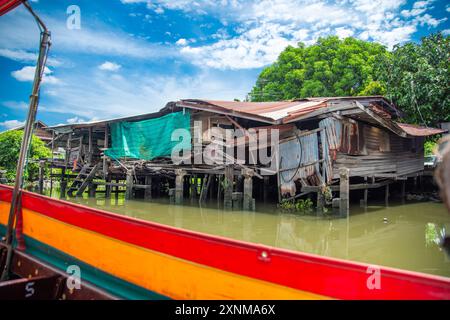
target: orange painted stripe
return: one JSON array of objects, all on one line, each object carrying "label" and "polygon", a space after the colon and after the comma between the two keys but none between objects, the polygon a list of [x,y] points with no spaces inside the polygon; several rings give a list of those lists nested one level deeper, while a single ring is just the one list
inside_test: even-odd
[{"label": "orange painted stripe", "polygon": [[[148,250],[207,267],[305,292],[309,292],[324,296],[342,299],[450,299],[450,279],[432,275],[385,267],[375,266],[380,272],[382,284],[380,289],[372,290],[367,284],[370,273],[368,264],[348,261],[250,243],[167,226],[156,223],[128,217],[59,200],[24,191],[22,206],[44,216],[66,224]],[[10,187],[0,185],[0,201],[10,202],[12,192]]]},{"label": "orange painted stripe", "polygon": [[[25,208],[23,212],[24,224],[24,234],[70,255],[88,264],[112,275],[134,284],[174,299],[324,299],[325,297],[248,277],[243,276],[202,265],[133,245],[87,230],[79,228],[45,216]],[[0,201],[0,222],[5,225],[9,204]]]}]

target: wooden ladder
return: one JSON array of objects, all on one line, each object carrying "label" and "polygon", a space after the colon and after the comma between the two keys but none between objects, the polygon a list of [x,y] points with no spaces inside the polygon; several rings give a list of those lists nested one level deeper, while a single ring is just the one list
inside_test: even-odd
[{"label": "wooden ladder", "polygon": [[74,180],[67,192],[68,196],[72,196],[75,191],[75,196],[81,196],[84,191],[95,176],[97,172],[101,167],[101,163],[99,162],[93,166],[90,164],[85,164],[82,168],[77,176]]}]

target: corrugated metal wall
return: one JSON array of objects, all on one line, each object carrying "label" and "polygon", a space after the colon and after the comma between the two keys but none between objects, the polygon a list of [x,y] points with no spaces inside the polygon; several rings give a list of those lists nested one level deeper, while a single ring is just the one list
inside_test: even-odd
[{"label": "corrugated metal wall", "polygon": [[319,148],[317,132],[313,132],[313,133],[297,137],[281,143],[279,148],[280,156],[280,181],[281,189],[283,194],[289,193],[287,194],[295,195],[296,190],[295,183],[296,180],[300,179],[311,184],[315,185],[320,178],[319,153]]}]

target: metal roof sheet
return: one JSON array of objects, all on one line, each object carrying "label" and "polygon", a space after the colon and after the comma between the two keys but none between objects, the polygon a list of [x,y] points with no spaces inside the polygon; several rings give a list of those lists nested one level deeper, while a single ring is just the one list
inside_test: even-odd
[{"label": "metal roof sheet", "polygon": [[397,125],[410,136],[429,136],[444,133],[448,131],[446,130],[435,128],[425,127],[411,124],[401,123],[397,122]]}]

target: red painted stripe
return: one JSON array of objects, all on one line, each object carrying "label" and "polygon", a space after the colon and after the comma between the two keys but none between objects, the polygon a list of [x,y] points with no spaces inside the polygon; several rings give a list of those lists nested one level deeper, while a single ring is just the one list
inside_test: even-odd
[{"label": "red painted stripe", "polygon": [[12,10],[21,4],[23,2],[20,0],[0,0],[0,16],[1,16]]},{"label": "red painted stripe", "polygon": [[[367,269],[369,265],[285,250],[218,237],[180,229],[127,217],[31,193],[25,191],[23,201],[24,207],[61,221],[136,245],[208,266],[302,290],[340,299],[450,299],[450,279],[441,277],[383,267],[381,269],[381,289],[369,290],[366,284],[369,276]],[[0,200],[7,201],[11,198],[10,188],[0,187]],[[264,251],[268,253],[268,259],[262,259],[260,254]]]}]

